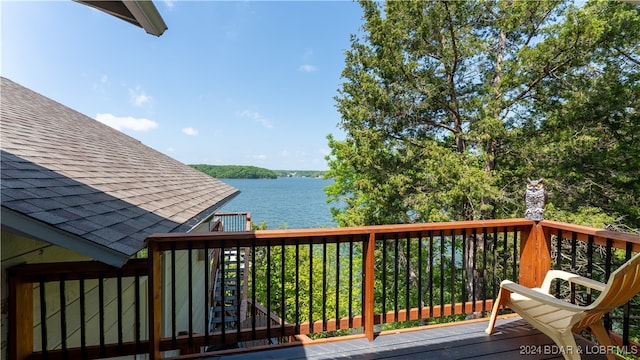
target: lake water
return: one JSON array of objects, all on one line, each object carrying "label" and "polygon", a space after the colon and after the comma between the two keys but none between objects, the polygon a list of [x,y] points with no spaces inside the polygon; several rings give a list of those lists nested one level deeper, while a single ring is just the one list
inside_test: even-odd
[{"label": "lake water", "polygon": [[331,218],[330,208],[337,205],[327,203],[323,188],[329,185],[334,181],[315,178],[280,178],[276,179],[219,179],[222,181],[238,189],[242,192],[222,208],[219,212],[250,212],[252,221],[257,224],[266,221],[268,229],[289,228],[308,228],[333,227],[337,225]]}]

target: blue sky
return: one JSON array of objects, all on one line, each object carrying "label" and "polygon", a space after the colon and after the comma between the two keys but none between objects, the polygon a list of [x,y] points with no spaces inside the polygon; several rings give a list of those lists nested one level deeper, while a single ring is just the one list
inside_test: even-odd
[{"label": "blue sky", "polygon": [[89,7],[71,1],[35,2],[2,0],[1,5],[1,58],[0,71],[3,76],[89,116],[100,120],[184,163],[251,165],[273,169],[326,170],[325,157],[329,153],[326,137],[329,133],[343,139],[334,99],[342,81],[340,74],[344,67],[344,53],[350,46],[350,35],[358,33],[362,20],[359,4],[349,1],[153,1],[169,27],[161,37],[150,36],[142,29]]}]

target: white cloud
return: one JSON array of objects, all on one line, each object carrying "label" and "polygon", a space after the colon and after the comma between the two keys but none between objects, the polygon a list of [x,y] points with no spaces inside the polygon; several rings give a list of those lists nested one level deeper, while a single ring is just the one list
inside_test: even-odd
[{"label": "white cloud", "polygon": [[314,72],[318,70],[316,66],[311,64],[311,60],[313,56],[313,51],[311,48],[307,48],[302,56],[302,59],[303,65],[299,66],[298,71],[303,72],[308,72],[306,73]]},{"label": "white cloud", "polygon": [[164,2],[165,6],[169,9],[173,9],[175,5],[175,2],[172,0],[164,0]]},{"label": "white cloud", "polygon": [[258,154],[260,155],[255,155],[254,154],[253,159],[260,160],[260,161],[265,160],[267,159],[267,155],[263,154]]},{"label": "white cloud", "polygon": [[182,132],[187,135],[194,136],[198,135],[198,130],[192,127],[182,128]]},{"label": "white cloud", "polygon": [[313,65],[305,64],[306,65],[302,65],[297,69],[302,72],[308,72],[306,73],[313,72],[317,71],[317,67]]},{"label": "white cloud", "polygon": [[175,152],[175,149],[173,147],[169,147],[165,150],[169,153],[171,153]]},{"label": "white cloud", "polygon": [[158,123],[154,121],[145,118],[123,117],[118,117],[112,114],[96,114],[96,120],[109,126],[115,129],[120,131],[127,130],[140,131],[145,132],[154,129],[158,127]]},{"label": "white cloud", "polygon": [[247,118],[253,120],[257,122],[266,128],[271,128],[273,127],[272,123],[261,115],[260,113],[248,110],[244,110],[236,112],[236,117]]},{"label": "white cloud", "polygon": [[152,101],[152,97],[148,95],[138,86],[135,89],[131,88],[128,89],[131,103],[135,105],[136,106],[140,107],[144,106],[148,104]]}]

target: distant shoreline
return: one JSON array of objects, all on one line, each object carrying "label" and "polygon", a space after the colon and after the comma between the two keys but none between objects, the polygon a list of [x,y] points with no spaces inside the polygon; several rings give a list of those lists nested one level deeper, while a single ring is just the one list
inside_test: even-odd
[{"label": "distant shoreline", "polygon": [[192,164],[191,167],[215,178],[240,179],[266,179],[289,178],[323,178],[326,171],[312,170],[270,170],[253,166],[231,165],[218,165],[196,164]]}]

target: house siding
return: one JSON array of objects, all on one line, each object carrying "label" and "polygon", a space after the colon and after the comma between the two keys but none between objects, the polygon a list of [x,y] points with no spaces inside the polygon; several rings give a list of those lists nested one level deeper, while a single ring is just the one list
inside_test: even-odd
[{"label": "house siding", "polygon": [[[27,263],[45,263],[92,260],[84,256],[63,248],[7,231],[2,232],[2,355],[7,357],[8,313],[8,285],[6,269],[16,265]],[[133,278],[123,278],[121,284],[122,292],[118,288],[116,278],[103,280],[104,296],[104,334],[106,343],[118,342],[117,314],[118,310],[117,294],[122,293],[123,341],[135,341],[135,283]],[[61,349],[62,340],[60,316],[60,283],[45,283],[47,344],[49,349]],[[67,332],[66,340],[67,347],[80,346],[80,281],[65,281],[66,322]],[[100,344],[99,287],[97,279],[85,280],[85,303],[86,345],[96,345]],[[33,311],[34,327],[33,331],[34,343],[34,351],[42,350],[40,299],[40,284],[34,284],[34,296]],[[140,294],[141,338],[147,339],[147,284],[146,277],[141,277],[139,282]]]}]

